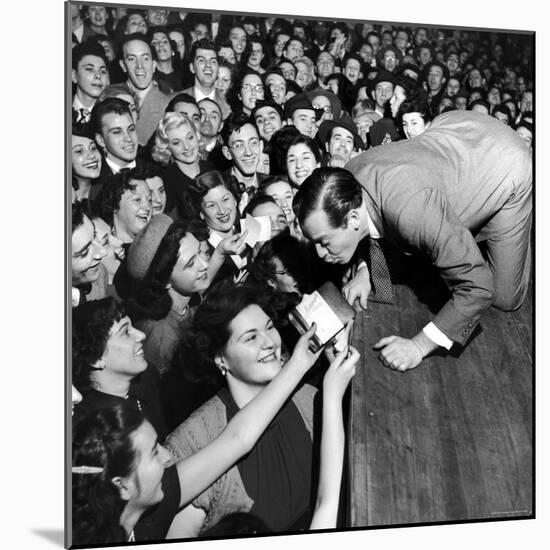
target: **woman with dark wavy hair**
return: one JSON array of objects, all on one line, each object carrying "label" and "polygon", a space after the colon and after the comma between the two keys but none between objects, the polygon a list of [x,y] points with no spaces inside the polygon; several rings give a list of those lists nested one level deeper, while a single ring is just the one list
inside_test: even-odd
[{"label": "woman with dark wavy hair", "polygon": [[[240,243],[238,230],[239,218],[238,203],[239,195],[230,176],[225,175],[216,170],[211,170],[201,174],[189,185],[188,192],[194,216],[203,220],[209,231],[208,241],[214,250],[226,239],[235,237],[235,243]],[[246,268],[247,260],[244,254],[244,246],[239,248],[240,252],[224,255],[224,261],[216,276],[216,281],[224,278],[237,276],[240,270]]]},{"label": "woman with dark wavy hair", "polygon": [[[238,460],[249,452],[293,390],[319,356],[308,349],[313,330],[309,330],[299,341],[294,353],[284,370],[280,371],[266,387],[228,422],[204,448],[180,461],[172,467],[167,467],[171,460],[163,448],[159,446],[156,432],[152,424],[126,400],[94,410],[74,423],[72,464],[73,484],[73,544],[83,545],[164,539],[171,521],[179,508],[185,506],[209,486]],[[104,344],[104,353],[114,353],[112,341]]]},{"label": "woman with dark wavy hair", "polygon": [[[219,391],[167,437],[166,444],[177,459],[186,460],[207,446],[225,428],[226,424],[240,414],[293,363],[303,344],[303,336],[298,342],[286,364],[280,335],[274,324],[274,304],[279,295],[263,292],[251,284],[235,285],[223,282],[211,290],[198,308],[186,338],[186,343],[194,358],[195,381],[202,385],[208,378],[211,384],[218,384]],[[170,529],[169,536],[175,538],[197,536],[215,525],[224,517],[234,513],[252,511],[266,526],[268,530],[277,532],[309,528],[313,512],[312,489],[312,452],[314,387],[304,383],[284,405],[270,426],[247,455],[218,479],[179,513]],[[353,366],[359,357],[353,349],[350,357],[347,348],[333,359],[331,369],[338,369],[340,365]],[[321,478],[339,486],[340,476],[336,473]],[[330,514],[319,526],[335,526],[335,514]]]},{"label": "woman with dark wavy hair", "polygon": [[123,170],[117,174],[109,176],[93,201],[92,205],[99,215],[112,229],[115,236],[125,244],[131,243],[139,231],[150,222],[152,210],[151,192],[145,179],[149,175],[144,169],[136,168],[128,170]]}]

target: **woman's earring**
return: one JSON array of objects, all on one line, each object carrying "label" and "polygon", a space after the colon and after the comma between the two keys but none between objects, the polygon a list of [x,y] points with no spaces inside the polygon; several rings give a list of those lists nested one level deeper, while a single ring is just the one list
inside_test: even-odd
[{"label": "woman's earring", "polygon": [[227,368],[225,366],[221,366],[220,369],[221,374],[225,377],[227,373]]}]

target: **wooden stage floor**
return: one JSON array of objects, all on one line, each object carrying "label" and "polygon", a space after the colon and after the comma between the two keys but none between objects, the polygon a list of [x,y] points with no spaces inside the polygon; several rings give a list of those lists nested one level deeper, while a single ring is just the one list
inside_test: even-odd
[{"label": "wooden stage floor", "polygon": [[533,343],[532,288],[522,308],[512,313],[503,313],[491,308],[482,318],[479,328],[466,347],[450,354],[428,357],[418,368],[402,374],[384,367],[372,347],[381,337],[393,334],[411,336],[423,327],[445,299],[434,284],[421,275],[416,282],[394,285],[396,299],[393,305],[370,303],[367,312],[358,313],[354,328],[354,344],[363,355],[352,383],[348,433],[349,473],[348,526],[353,527],[399,525],[417,523],[533,516],[533,434],[532,381]]}]

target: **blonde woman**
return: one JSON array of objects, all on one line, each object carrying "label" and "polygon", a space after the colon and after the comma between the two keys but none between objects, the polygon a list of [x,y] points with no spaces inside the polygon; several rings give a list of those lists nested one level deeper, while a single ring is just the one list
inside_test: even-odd
[{"label": "blonde woman", "polygon": [[186,194],[187,188],[194,178],[211,167],[208,163],[199,159],[199,137],[192,121],[185,115],[174,112],[168,112],[159,122],[154,139],[154,143],[151,154],[153,159],[163,166],[162,178],[165,184],[166,200],[165,212],[169,213],[177,206],[180,214],[185,214],[187,203]]}]

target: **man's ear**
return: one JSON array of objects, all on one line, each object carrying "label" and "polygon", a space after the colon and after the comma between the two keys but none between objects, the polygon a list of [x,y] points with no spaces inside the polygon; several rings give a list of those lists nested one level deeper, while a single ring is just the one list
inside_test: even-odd
[{"label": "man's ear", "polygon": [[127,73],[127,69],[123,60],[124,59],[119,59],[119,63],[124,73]]},{"label": "man's ear", "polygon": [[95,140],[97,144],[98,144],[100,148],[105,149],[105,142],[103,137],[100,133],[96,133],[95,136]]},{"label": "man's ear", "polygon": [[129,501],[132,495],[132,492],[127,478],[124,478],[120,476],[116,476],[111,479],[111,481],[119,491],[119,494],[122,500]]},{"label": "man's ear", "polygon": [[156,71],[157,67],[157,61],[153,60],[152,63],[153,68],[153,72]]},{"label": "man's ear", "polygon": [[356,209],[352,209],[347,215],[346,217],[346,221],[347,225],[351,226],[352,229],[357,230],[359,229],[360,225],[359,213]]},{"label": "man's ear", "polygon": [[72,82],[75,84],[79,83],[78,82],[77,75],[77,71],[74,69],[72,69]]},{"label": "man's ear", "polygon": [[194,67],[192,62],[191,61],[189,65],[190,71],[192,74],[196,74],[195,73]]},{"label": "man's ear", "polygon": [[229,161],[233,160],[229,148],[225,145],[223,145],[222,148],[222,152],[226,159],[231,160]]}]

